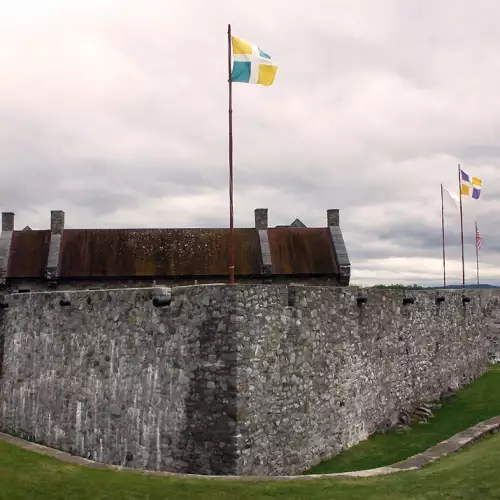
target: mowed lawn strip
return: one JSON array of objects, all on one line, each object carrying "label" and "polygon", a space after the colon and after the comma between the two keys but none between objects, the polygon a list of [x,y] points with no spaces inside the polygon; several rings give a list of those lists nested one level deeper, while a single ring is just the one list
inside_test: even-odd
[{"label": "mowed lawn strip", "polygon": [[458,391],[455,398],[442,402],[442,408],[434,411],[434,416],[425,424],[413,424],[409,430],[405,431],[392,430],[386,433],[376,434],[327,461],[320,463],[305,473],[316,474],[353,471],[375,468],[392,464],[424,451],[442,441],[480,422],[500,414],[500,366],[492,365],[482,377]]},{"label": "mowed lawn strip", "polygon": [[4,442],[0,442],[0,500],[157,500],[171,499],[182,500],[253,500],[267,499],[300,500],[311,499],[318,500],[335,499],[350,500],[364,498],[372,500],[441,500],[445,499],[484,500],[500,498],[500,475],[497,470],[500,459],[500,434],[496,434],[473,445],[468,449],[449,456],[420,470],[373,478],[325,479],[296,481],[255,482],[174,478],[146,476],[138,473],[91,469],[64,463],[50,457],[27,451]]}]

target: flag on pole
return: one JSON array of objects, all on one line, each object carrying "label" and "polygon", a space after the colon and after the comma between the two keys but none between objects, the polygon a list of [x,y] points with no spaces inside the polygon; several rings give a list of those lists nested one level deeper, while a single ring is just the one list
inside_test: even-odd
[{"label": "flag on pole", "polygon": [[475,177],[471,177],[466,173],[462,170],[460,170],[461,178],[460,186],[461,194],[464,196],[470,196],[475,199],[479,199],[481,192],[482,186],[482,182],[479,178]]},{"label": "flag on pole", "polygon": [[229,140],[229,214],[230,237],[229,254],[229,278],[230,284],[234,284],[235,280],[235,249],[234,226],[233,187],[233,118],[232,95],[232,86],[233,82],[260,84],[266,86],[273,85],[277,70],[277,65],[268,54],[255,45],[237,37],[232,36],[231,24],[228,24],[228,29],[227,34],[228,38],[228,99],[229,103],[228,110],[228,120],[229,128],[228,132]]},{"label": "flag on pole", "polygon": [[273,84],[277,70],[277,66],[270,56],[255,45],[242,39],[232,36],[233,66],[231,77],[232,82],[236,82],[258,84],[269,86]]},{"label": "flag on pole", "polygon": [[443,202],[444,206],[443,211],[449,215],[459,215],[459,201],[455,195],[449,190],[443,187]]},{"label": "flag on pole", "polygon": [[477,250],[479,250],[480,249],[482,245],[482,241],[481,236],[478,230],[476,228],[476,242]]}]

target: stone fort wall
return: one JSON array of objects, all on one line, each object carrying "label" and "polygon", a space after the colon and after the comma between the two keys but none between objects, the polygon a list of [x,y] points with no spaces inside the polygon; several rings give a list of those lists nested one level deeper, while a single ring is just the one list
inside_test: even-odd
[{"label": "stone fort wall", "polygon": [[488,357],[490,363],[500,363],[500,289],[491,289],[480,292],[483,294],[485,306],[483,311],[485,315],[485,327],[484,331],[486,338],[488,349]]},{"label": "stone fort wall", "polygon": [[485,293],[467,291],[470,302],[462,302],[462,292],[406,292],[395,290],[362,290],[354,288],[242,284],[177,287],[171,290],[171,302],[154,306],[155,288],[11,294],[2,298],[0,314],[0,430],[105,463],[179,472],[222,474],[290,474],[299,472],[356,443],[377,430],[395,424],[399,412],[467,383],[485,372],[488,356],[486,312],[492,298]]}]

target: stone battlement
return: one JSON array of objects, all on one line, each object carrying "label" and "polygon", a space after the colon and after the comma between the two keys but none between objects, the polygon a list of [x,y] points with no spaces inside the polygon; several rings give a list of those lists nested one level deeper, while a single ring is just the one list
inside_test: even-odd
[{"label": "stone battlement", "polygon": [[209,474],[273,475],[298,473],[354,444],[379,429],[394,425],[401,411],[472,381],[486,370],[488,355],[486,315],[492,297],[483,291],[466,291],[467,302],[461,291],[406,291],[268,284],[248,284],[54,292],[11,294],[0,299],[0,430],[101,462],[157,470]]}]

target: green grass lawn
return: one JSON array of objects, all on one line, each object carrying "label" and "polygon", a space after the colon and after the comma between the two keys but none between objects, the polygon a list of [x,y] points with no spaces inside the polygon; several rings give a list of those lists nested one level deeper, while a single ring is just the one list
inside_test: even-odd
[{"label": "green grass lawn", "polygon": [[443,403],[443,407],[435,412],[435,416],[426,424],[413,424],[409,431],[399,432],[395,430],[382,434],[377,434],[327,461],[320,463],[306,473],[323,473],[342,472],[367,469],[390,465],[423,451],[443,440],[480,422],[500,414],[500,366],[489,366],[489,371],[479,379],[457,392],[457,398]]},{"label": "green grass lawn", "polygon": [[311,499],[318,500],[335,499],[350,500],[354,499],[387,500],[441,500],[446,499],[483,500],[500,498],[500,433],[477,443],[467,450],[459,452],[415,472],[402,472],[389,476],[364,479],[341,479],[263,482],[224,481],[199,479],[193,480],[146,476],[137,473],[90,469],[63,463],[53,458],[26,451],[4,442],[0,442],[0,500],[61,500],[162,500],[166,499],[187,500],[252,500],[267,499],[300,500]]},{"label": "green grass lawn", "polygon": [[[322,499],[424,500],[441,499],[500,499],[500,433],[483,440],[469,448],[438,461],[418,471],[397,473],[393,475],[371,478],[344,478],[292,481],[229,481],[146,476],[139,473],[92,469],[68,464],[47,456],[37,454],[0,441],[0,500],[57,500],[61,499],[80,500],[161,500],[165,499],[214,500],[237,499],[241,500],[280,499],[286,500]],[[418,425],[406,434],[389,433],[375,436],[351,449],[321,467],[328,472],[369,468],[390,464],[423,450],[452,435],[474,424],[500,414],[500,367],[492,367],[482,378],[458,392],[456,400],[446,403],[429,425]]]}]

